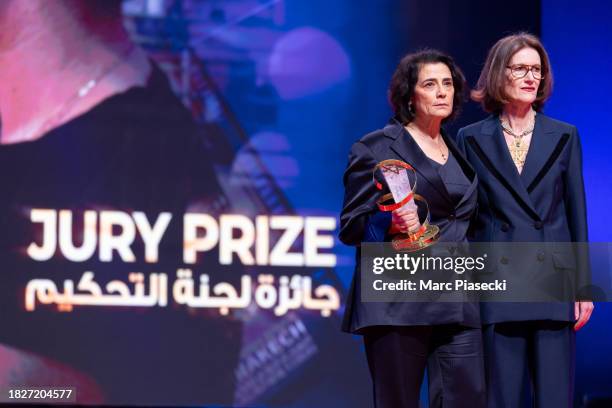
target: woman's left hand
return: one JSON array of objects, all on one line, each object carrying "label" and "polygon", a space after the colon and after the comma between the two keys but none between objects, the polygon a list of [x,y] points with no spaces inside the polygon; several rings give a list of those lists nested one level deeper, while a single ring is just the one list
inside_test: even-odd
[{"label": "woman's left hand", "polygon": [[591,316],[592,312],[594,308],[593,302],[589,301],[576,301],[575,304],[575,318],[577,321],[574,326],[574,330],[577,331],[581,329],[589,320]]}]

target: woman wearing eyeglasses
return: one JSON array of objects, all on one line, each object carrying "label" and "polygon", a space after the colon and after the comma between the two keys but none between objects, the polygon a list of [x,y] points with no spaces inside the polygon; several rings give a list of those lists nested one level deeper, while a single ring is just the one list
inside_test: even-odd
[{"label": "woman wearing eyeglasses", "polygon": [[[520,33],[502,38],[490,50],[472,98],[480,103],[492,116],[459,130],[457,140],[479,177],[479,211],[472,228],[474,241],[495,243],[530,242],[529,249],[514,257],[497,254],[489,265],[492,273],[523,273],[529,279],[551,282],[570,282],[571,296],[555,303],[532,302],[526,303],[484,302],[481,307],[489,407],[524,407],[525,398],[535,402],[535,407],[573,407],[575,332],[589,320],[594,304],[581,294],[588,285],[590,278],[587,256],[582,252],[559,252],[537,243],[554,242],[587,242],[587,224],[580,141],[575,126],[551,118],[541,113],[544,103],[551,93],[552,75],[548,56],[542,44],[535,36]],[[532,385],[532,399],[523,387],[528,383]]]}]

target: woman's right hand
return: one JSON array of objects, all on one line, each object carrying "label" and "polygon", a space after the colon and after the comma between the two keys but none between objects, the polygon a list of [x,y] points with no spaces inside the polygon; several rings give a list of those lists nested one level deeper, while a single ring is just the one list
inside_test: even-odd
[{"label": "woman's right hand", "polygon": [[400,233],[412,233],[417,231],[421,226],[418,215],[417,208],[409,208],[408,206],[404,206],[396,210],[392,211],[392,218],[390,227],[389,232],[392,235]]}]

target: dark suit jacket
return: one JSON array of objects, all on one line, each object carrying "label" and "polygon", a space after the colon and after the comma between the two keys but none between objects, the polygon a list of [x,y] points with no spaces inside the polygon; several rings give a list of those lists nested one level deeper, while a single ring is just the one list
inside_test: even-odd
[{"label": "dark suit jacket", "polygon": [[[542,114],[537,114],[533,135],[523,172],[519,174],[512,160],[497,116],[491,116],[486,119],[461,129],[457,137],[457,144],[478,175],[479,181],[478,192],[479,210],[470,235],[471,240],[479,242],[526,242],[541,243],[564,242],[587,242],[587,226],[585,196],[583,183],[581,148],[577,129],[573,126],[553,119]],[[512,259],[501,257],[497,267],[501,269],[520,262],[521,267],[540,279],[545,276],[557,279],[568,279],[570,270],[574,295],[590,283],[590,272],[587,252],[583,250],[567,251],[568,246],[563,246],[564,250],[548,250],[549,246],[534,245],[532,251],[527,251]],[[574,321],[573,304],[568,302],[540,303],[500,303],[488,302],[482,304],[481,313],[484,324],[507,321],[547,320]]]},{"label": "dark suit jacket", "polygon": [[369,326],[386,325],[427,325],[457,323],[473,326],[480,326],[478,304],[458,302],[451,303],[379,302],[361,302],[360,253],[360,242],[380,242],[389,240],[387,233],[391,220],[391,213],[379,211],[375,203],[380,194],[372,181],[372,173],[377,163],[386,159],[399,159],[412,165],[417,173],[417,193],[424,197],[429,205],[432,222],[440,227],[440,241],[464,241],[469,222],[476,206],[476,193],[477,179],[473,170],[461,154],[454,142],[443,134],[444,140],[471,183],[470,187],[458,203],[454,203],[437,171],[416,143],[399,122],[392,119],[388,125],[363,137],[352,146],[347,167],[344,176],[345,195],[341,217],[340,240],[346,244],[357,246],[355,272],[347,300],[342,329],[354,333]]}]

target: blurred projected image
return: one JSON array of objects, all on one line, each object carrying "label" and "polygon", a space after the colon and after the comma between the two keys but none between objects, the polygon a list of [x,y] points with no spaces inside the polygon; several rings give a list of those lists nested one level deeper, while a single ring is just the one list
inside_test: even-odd
[{"label": "blurred projected image", "polygon": [[[167,404],[284,405],[326,395],[330,389],[355,386],[328,366],[332,356],[343,369],[352,370],[352,352],[337,329],[343,287],[334,270],[336,218],[330,204],[295,206],[295,193],[306,176],[282,127],[284,105],[338,89],[351,77],[349,57],[336,38],[315,27],[289,25],[285,1],[228,1],[8,0],[0,3],[0,223],[3,231],[0,235],[0,389],[20,387],[74,387],[78,404]],[[336,397],[349,406],[362,396],[345,392]],[[322,52],[334,61],[327,69],[318,62]]]}]

